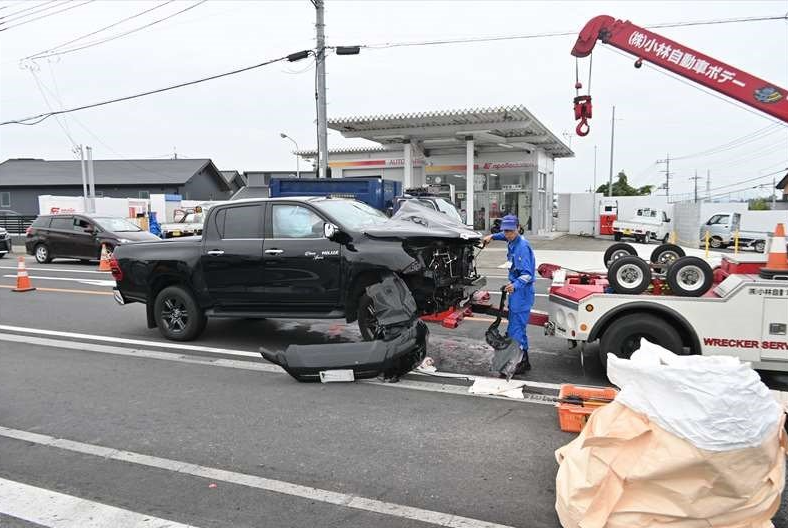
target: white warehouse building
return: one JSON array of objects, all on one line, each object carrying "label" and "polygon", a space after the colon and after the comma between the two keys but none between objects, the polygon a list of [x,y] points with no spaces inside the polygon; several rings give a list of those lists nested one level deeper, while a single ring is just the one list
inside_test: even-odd
[{"label": "white warehouse building", "polygon": [[[455,191],[455,204],[469,224],[476,229],[488,231],[493,221],[507,214],[516,214],[527,232],[537,234],[551,230],[554,181],[554,159],[574,156],[573,152],[524,107],[514,106],[392,115],[347,117],[328,120],[328,127],[341,133],[345,138],[360,138],[375,142],[378,146],[329,150],[329,166],[332,178],[375,177],[403,182],[403,188],[437,184],[451,184]],[[303,158],[314,162],[316,151],[298,151]]]}]

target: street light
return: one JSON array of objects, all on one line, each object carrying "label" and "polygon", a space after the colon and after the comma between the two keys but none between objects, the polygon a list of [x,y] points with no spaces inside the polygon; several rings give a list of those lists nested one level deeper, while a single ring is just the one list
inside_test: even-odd
[{"label": "street light", "polygon": [[295,140],[284,133],[280,133],[280,137],[292,141],[295,146],[296,150],[296,155],[295,153],[296,158],[297,174],[297,178],[301,179],[300,178],[299,155],[298,153],[299,149],[297,142]]}]

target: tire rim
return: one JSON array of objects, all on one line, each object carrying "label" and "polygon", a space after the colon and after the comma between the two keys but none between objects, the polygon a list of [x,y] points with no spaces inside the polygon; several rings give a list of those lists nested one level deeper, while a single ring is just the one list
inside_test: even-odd
[{"label": "tire rim", "polygon": [[674,261],[681,257],[677,252],[672,250],[668,250],[661,253],[658,257],[657,262],[659,263],[666,264]]},{"label": "tire rim", "polygon": [[367,330],[372,338],[372,339],[376,339],[381,336],[383,332],[383,328],[378,321],[378,319],[375,315],[375,307],[371,302],[364,312],[365,316],[364,319],[364,326]]},{"label": "tire rim", "polygon": [[174,333],[181,333],[185,330],[189,320],[189,314],[184,302],[182,299],[175,297],[170,297],[163,300],[164,308],[161,314],[161,318],[167,329]]},{"label": "tire rim", "polygon": [[608,262],[608,263],[612,263],[619,259],[627,256],[631,256],[631,255],[628,251],[624,249],[620,249],[612,253]]},{"label": "tire rim", "polygon": [[627,288],[634,288],[642,284],[643,280],[643,272],[640,267],[634,264],[626,264],[617,270],[616,275],[617,282],[621,285]]},{"label": "tire rim", "polygon": [[41,261],[45,261],[47,259],[48,255],[48,251],[45,246],[39,246],[36,250],[36,256],[37,260]]},{"label": "tire rim", "polygon": [[693,265],[688,265],[681,268],[676,275],[676,279],[679,285],[686,291],[696,291],[702,288],[705,281],[703,271],[700,267]]},{"label": "tire rim", "polygon": [[719,248],[721,245],[721,240],[716,238],[711,238],[710,241],[710,246],[714,248]]}]

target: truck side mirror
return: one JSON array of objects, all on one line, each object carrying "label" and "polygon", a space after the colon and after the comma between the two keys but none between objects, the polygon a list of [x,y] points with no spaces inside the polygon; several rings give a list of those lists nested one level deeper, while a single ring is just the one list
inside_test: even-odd
[{"label": "truck side mirror", "polygon": [[335,238],[339,231],[338,227],[331,223],[327,222],[323,225],[323,230],[325,238],[332,240]]}]

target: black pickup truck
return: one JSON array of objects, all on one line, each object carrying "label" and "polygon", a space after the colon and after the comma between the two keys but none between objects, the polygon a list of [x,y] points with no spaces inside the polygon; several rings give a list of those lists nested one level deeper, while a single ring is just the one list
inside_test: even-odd
[{"label": "black pickup truck", "polygon": [[149,328],[157,327],[165,338],[182,341],[196,338],[204,328],[208,317],[263,318],[343,318],[350,322],[357,320],[364,340],[377,339],[381,330],[365,288],[394,273],[405,281],[423,315],[443,311],[466,299],[487,282],[475,271],[474,248],[480,245],[481,235],[442,214],[415,203],[407,203],[391,218],[357,200],[317,197],[240,200],[212,207],[206,216],[202,236],[146,243],[123,244],[114,250],[111,265],[117,285],[114,292],[117,303],[145,302]]}]

